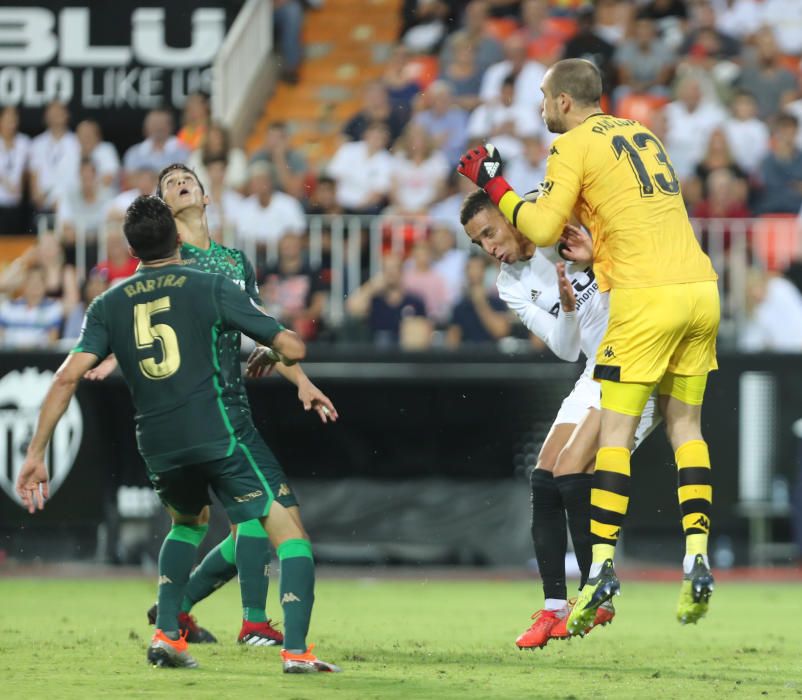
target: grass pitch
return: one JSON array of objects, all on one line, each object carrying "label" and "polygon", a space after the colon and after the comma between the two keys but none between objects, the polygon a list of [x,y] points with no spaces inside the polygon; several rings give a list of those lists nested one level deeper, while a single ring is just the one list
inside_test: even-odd
[{"label": "grass pitch", "polygon": [[[238,588],[231,583],[195,609],[201,623],[217,634],[221,644],[193,647],[200,670],[152,669],[144,659],[150,632],[144,612],[154,599],[155,583],[150,580],[40,580],[0,579],[0,696],[4,700],[120,698],[273,698],[277,700],[498,698],[511,699],[561,698],[592,699],[791,698],[802,696],[802,592],[797,584],[720,584],[711,600],[711,613],[697,626],[681,627],[673,617],[679,585],[624,582],[615,622],[583,639],[550,643],[543,651],[519,652],[513,644],[539,601],[536,582],[397,581],[364,579],[319,581],[310,639],[320,657],[340,664],[345,671],[340,675],[283,676],[276,648],[243,648],[233,643],[239,628]],[[272,580],[267,613],[280,617],[276,580]]]}]

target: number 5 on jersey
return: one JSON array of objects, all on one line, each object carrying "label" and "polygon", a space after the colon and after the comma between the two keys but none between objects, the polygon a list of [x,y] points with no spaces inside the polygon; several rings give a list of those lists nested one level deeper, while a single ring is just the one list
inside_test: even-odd
[{"label": "number 5 on jersey", "polygon": [[173,328],[164,323],[153,323],[153,316],[170,310],[170,298],[166,296],[146,303],[134,305],[134,332],[138,350],[152,350],[158,340],[161,351],[161,360],[157,362],[156,357],[148,357],[139,361],[140,370],[148,379],[159,380],[164,379],[172,375],[179,369],[181,361],[177,337]]}]

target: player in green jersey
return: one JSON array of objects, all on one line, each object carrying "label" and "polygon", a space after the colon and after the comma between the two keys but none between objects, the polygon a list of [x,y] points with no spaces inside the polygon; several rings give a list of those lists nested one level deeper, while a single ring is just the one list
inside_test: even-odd
[{"label": "player in green jersey", "polygon": [[303,358],[306,346],[294,332],[288,331],[224,276],[196,271],[180,263],[176,225],[169,207],[158,197],[139,197],[126,212],[124,231],[134,254],[142,260],[141,269],[132,277],[99,296],[88,309],[79,343],[58,371],[42,406],[37,427],[17,482],[17,491],[31,512],[45,505],[48,475],[44,460],[45,449],[82,376],[99,361],[114,352],[136,408],[137,444],[155,489],[172,516],[173,526],[163,544],[159,560],[159,609],[156,630],[147,654],[151,664],[190,667],[198,665],[187,651],[186,638],[179,633],[178,614],[197,548],[207,529],[203,514],[209,503],[208,488],[212,488],[223,504],[232,523],[238,526],[235,551],[244,609],[263,607],[266,593],[265,569],[269,557],[268,535],[277,548],[282,565],[281,590],[285,615],[286,637],[282,656],[285,672],[337,671],[337,667],[315,658],[305,644],[314,596],[314,564],[310,542],[302,526],[278,498],[288,480],[248,416],[232,412],[225,397],[218,339],[221,333],[236,329],[270,346],[276,360],[288,366]]},{"label": "player in green jersey", "polygon": [[[205,212],[208,199],[195,173],[184,164],[176,163],[164,168],[159,175],[157,193],[172,210],[181,242],[180,254],[184,263],[207,272],[217,272],[229,278],[244,290],[257,304],[261,304],[254,269],[242,251],[220,245],[210,238]],[[213,548],[191,575],[179,617],[181,628],[190,643],[217,641],[212,634],[198,624],[190,612],[194,606],[238,574],[235,559],[235,533],[230,535]],[[223,398],[232,419],[250,418],[250,407],[240,373],[240,334],[236,330],[220,334],[218,341],[223,379]],[[336,420],[338,415],[334,405],[309,379],[298,364],[290,366],[279,363],[275,365],[277,372],[298,387],[298,397],[307,411],[315,410],[323,423]],[[240,643],[256,646],[280,645],[283,641],[283,634],[274,627],[268,616],[253,608],[245,611],[238,639]],[[255,377],[261,374],[272,364],[266,348],[259,346],[248,361]],[[286,484],[277,497],[302,527],[297,501]],[[112,356],[89,372],[87,379],[103,379],[117,366]],[[154,625],[159,609],[155,606],[148,611],[148,620]],[[208,519],[208,510],[203,514]]]}]

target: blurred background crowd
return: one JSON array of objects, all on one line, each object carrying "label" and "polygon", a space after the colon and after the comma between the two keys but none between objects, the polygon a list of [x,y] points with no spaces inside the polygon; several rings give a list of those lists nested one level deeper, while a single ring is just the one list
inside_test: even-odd
[{"label": "blurred background crowd", "polygon": [[[6,105],[0,113],[0,233],[20,248],[0,269],[0,346],[33,348],[72,343],[79,333],[84,309],[103,290],[134,273],[138,261],[129,257],[120,226],[126,208],[137,195],[155,192],[158,170],[173,162],[187,162],[197,173],[209,198],[207,217],[213,239],[245,249],[256,263],[262,297],[268,310],[309,340],[362,343],[410,349],[485,344],[541,347],[513,318],[495,294],[496,262],[471,249],[459,223],[459,204],[473,186],[453,172],[463,149],[491,139],[505,159],[505,176],[520,193],[534,189],[543,178],[551,140],[540,118],[540,82],[549,65],[563,57],[594,60],[605,78],[605,111],[644,122],[663,140],[681,182],[686,207],[722,278],[725,308],[722,341],[743,351],[802,352],[802,264],[798,263],[802,198],[802,3],[798,0],[403,0],[397,41],[386,50],[380,75],[361,84],[361,106],[342,117],[328,152],[310,151],[291,120],[269,119],[255,142],[233,144],[225,128],[211,120],[208,96],[191,94],[179,115],[169,108],[151,110],[142,124],[142,140],[125,149],[103,139],[103,123],[73,120],[66,106],[55,101],[44,109],[41,133],[21,133],[16,108]],[[293,89],[304,83],[304,13],[315,13],[325,1],[276,0],[273,4],[282,81]]]}]

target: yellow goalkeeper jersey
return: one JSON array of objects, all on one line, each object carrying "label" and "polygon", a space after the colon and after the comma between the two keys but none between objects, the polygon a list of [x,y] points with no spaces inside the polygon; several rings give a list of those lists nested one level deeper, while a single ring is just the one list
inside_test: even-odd
[{"label": "yellow goalkeeper jersey", "polygon": [[511,221],[515,212],[516,227],[539,246],[555,244],[572,212],[594,237],[594,268],[600,288],[639,288],[718,279],[709,258],[701,249],[690,225],[675,172],[661,142],[648,128],[636,121],[600,114],[592,116],[554,141],[547,160],[546,175],[538,201],[522,203],[515,193],[506,193],[499,206]]}]

